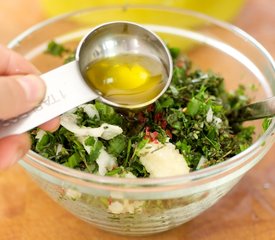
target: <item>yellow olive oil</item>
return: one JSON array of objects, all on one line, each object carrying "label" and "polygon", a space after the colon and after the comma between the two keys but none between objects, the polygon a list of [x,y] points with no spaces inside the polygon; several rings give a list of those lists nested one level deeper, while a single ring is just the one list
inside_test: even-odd
[{"label": "yellow olive oil", "polygon": [[166,73],[160,61],[152,57],[146,55],[130,54],[122,54],[117,56],[105,58],[91,63],[87,66],[86,73],[86,79],[89,85],[103,97],[108,100],[118,104],[129,105],[135,105],[144,103],[153,99],[161,92],[165,84]]}]

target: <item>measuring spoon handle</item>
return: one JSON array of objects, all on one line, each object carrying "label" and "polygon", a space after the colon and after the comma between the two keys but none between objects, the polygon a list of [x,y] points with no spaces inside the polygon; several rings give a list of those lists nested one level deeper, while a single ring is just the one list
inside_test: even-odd
[{"label": "measuring spoon handle", "polygon": [[77,106],[89,101],[96,99],[98,95],[92,91],[83,79],[79,71],[77,62],[74,61],[45,73],[40,76],[45,82],[47,88],[45,98],[38,107],[29,112],[8,120],[0,120],[0,138],[11,135],[18,134],[28,131],[52,119]]}]

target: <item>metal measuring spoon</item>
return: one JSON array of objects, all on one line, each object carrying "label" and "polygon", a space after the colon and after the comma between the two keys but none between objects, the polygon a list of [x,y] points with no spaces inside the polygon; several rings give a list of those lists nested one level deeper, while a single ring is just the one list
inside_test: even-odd
[{"label": "metal measuring spoon", "polygon": [[[31,111],[18,117],[6,120],[0,120],[0,138],[10,135],[23,133],[48,121],[53,118],[58,116],[75,107],[82,104],[98,98],[102,101],[112,106],[127,109],[134,109],[143,107],[152,103],[164,93],[170,84],[172,76],[172,60],[168,50],[165,44],[157,35],[145,28],[137,24],[123,21],[111,22],[99,26],[93,29],[83,38],[78,46],[76,53],[76,60],[46,73],[41,75],[41,78],[45,80],[47,90],[46,95],[43,101],[38,107]],[[151,56],[158,59],[166,73],[163,80],[165,84],[159,93],[153,98],[147,101],[137,105],[122,105],[118,103],[110,101],[102,96],[99,95],[97,91],[87,84],[85,80],[85,72],[88,64],[103,58],[115,56],[121,54],[142,54]]]}]

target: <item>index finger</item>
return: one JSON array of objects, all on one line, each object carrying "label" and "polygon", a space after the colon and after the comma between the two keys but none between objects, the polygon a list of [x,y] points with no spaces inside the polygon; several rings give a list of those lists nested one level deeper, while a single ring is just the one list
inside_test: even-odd
[{"label": "index finger", "polygon": [[22,56],[19,54],[1,45],[0,46],[0,56],[1,54],[0,63],[0,75],[15,75],[34,74],[39,74],[39,71],[28,61]]}]

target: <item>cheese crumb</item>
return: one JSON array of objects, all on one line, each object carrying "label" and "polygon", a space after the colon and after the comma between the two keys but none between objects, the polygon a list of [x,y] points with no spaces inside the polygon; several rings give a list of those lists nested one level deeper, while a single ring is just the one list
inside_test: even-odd
[{"label": "cheese crumb", "polygon": [[37,133],[35,137],[37,139],[39,140],[37,141],[41,141],[41,140],[46,133],[44,130],[40,129],[37,131]]},{"label": "cheese crumb", "polygon": [[99,114],[96,108],[93,104],[85,104],[81,105],[77,108],[83,108],[84,112],[91,118],[95,118],[93,117],[97,116],[95,117],[99,119],[99,117],[100,119]]},{"label": "cheese crumb", "polygon": [[101,124],[101,126],[96,128],[94,128],[82,126],[81,127],[77,125],[77,115],[73,113],[66,113],[61,116],[61,122],[60,122],[63,127],[72,132],[76,135],[79,136],[87,136],[100,137],[106,140],[109,140],[115,137],[123,132],[122,128],[118,126],[105,123]]},{"label": "cheese crumb", "polygon": [[133,214],[137,212],[141,212],[142,211],[142,207],[144,203],[144,201],[131,201],[131,202],[127,199],[125,199],[121,201],[114,201],[109,204],[108,208],[109,212],[113,213],[114,214],[119,214],[128,213]]},{"label": "cheese crumb", "polygon": [[82,195],[81,192],[71,189],[67,189],[65,195],[66,198],[74,201],[78,200],[81,196]]},{"label": "cheese crumb", "polygon": [[106,150],[102,149],[101,148],[98,158],[97,157],[96,161],[98,165],[98,173],[99,175],[103,176],[108,172],[106,171],[110,171],[116,167],[117,165],[116,157],[112,156],[112,155],[107,153]]},{"label": "cheese crumb", "polygon": [[167,177],[172,176],[181,175],[189,173],[189,168],[184,158],[175,147],[172,143],[167,143],[163,144],[159,143],[148,143],[139,153],[140,161],[149,173],[151,178],[163,177]]},{"label": "cheese crumb", "polygon": [[206,115],[206,121],[209,123],[213,121],[213,111],[211,107],[210,107]]}]

